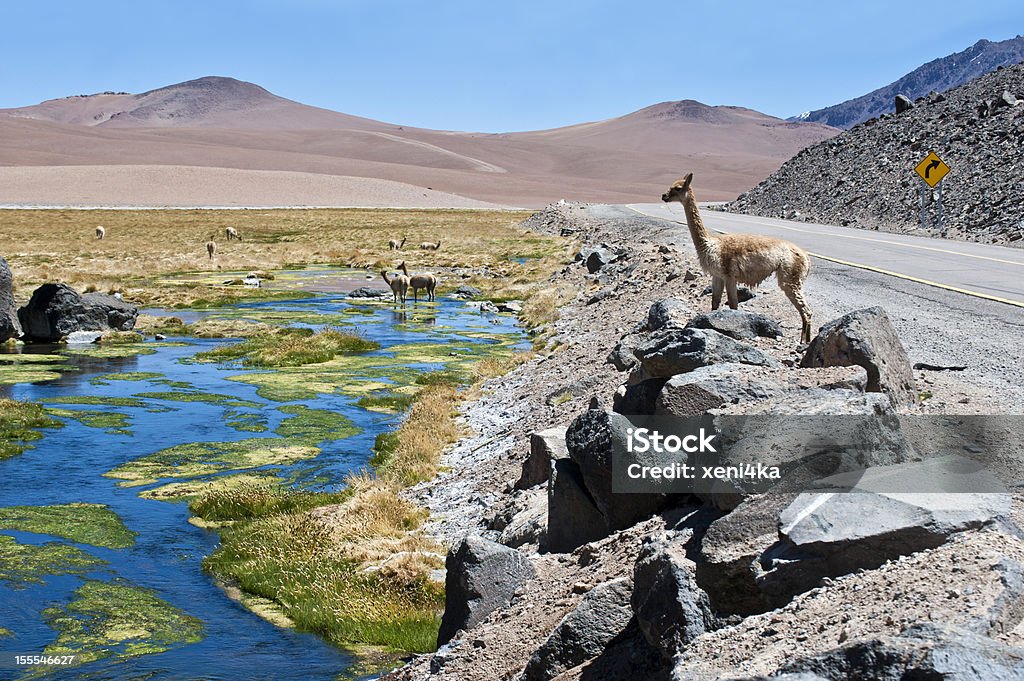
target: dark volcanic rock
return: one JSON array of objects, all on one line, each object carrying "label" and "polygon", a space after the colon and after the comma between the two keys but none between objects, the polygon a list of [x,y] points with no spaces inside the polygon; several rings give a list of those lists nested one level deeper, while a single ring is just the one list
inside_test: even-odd
[{"label": "dark volcanic rock", "polygon": [[779,324],[761,314],[729,309],[720,310],[699,314],[686,324],[686,328],[712,329],[737,340],[749,340],[757,337],[776,338],[782,337],[783,333]]},{"label": "dark volcanic rock", "polygon": [[17,311],[26,340],[41,342],[57,342],[75,331],[127,331],[133,328],[138,314],[136,308],[113,296],[96,293],[81,295],[67,285],[61,284],[45,284],[34,292],[28,304]]},{"label": "dark volcanic rock", "polygon": [[536,574],[533,565],[525,555],[516,550],[476,536],[469,536],[449,551],[446,561],[445,608],[438,635],[438,646],[443,645],[452,639],[458,631],[473,628],[494,611],[508,606],[517,588]]},{"label": "dark volcanic rock", "polygon": [[682,652],[689,643],[713,627],[715,620],[707,594],[696,584],[694,563],[686,558],[682,544],[672,542],[663,534],[645,538],[634,568],[634,589],[632,599],[633,608],[639,627],[649,643],[670,659]]},{"label": "dark volcanic rock", "polygon": [[856,642],[811,658],[791,662],[779,670],[785,673],[811,673],[832,681],[902,681],[914,679],[933,681],[1021,681],[1024,677],[1024,649],[1009,646],[966,630],[923,623],[912,626],[897,637],[885,637]]},{"label": "dark volcanic rock", "polygon": [[667,298],[656,302],[649,307],[647,322],[647,330],[652,332],[667,328],[683,328],[694,312],[692,308],[682,301],[674,298]]},{"label": "dark volcanic rock", "polygon": [[[612,452],[616,442],[625,451],[626,429],[632,426],[622,415],[612,412],[592,409],[583,413],[572,422],[566,433],[566,443],[571,459],[578,467],[586,491],[601,514],[610,530],[621,530],[649,517],[665,506],[664,495],[612,493]],[[554,531],[549,520],[549,533]]]},{"label": "dark volcanic rock", "polygon": [[860,367],[837,367],[813,369],[765,368],[741,364],[726,363],[702,367],[685,374],[674,376],[665,383],[655,405],[654,414],[686,417],[699,415],[709,410],[732,404],[768,399],[789,392],[815,388],[852,390],[863,392],[867,379],[866,372]]},{"label": "dark volcanic rock", "polygon": [[0,342],[13,338],[21,337],[21,329],[16,310],[16,306],[13,294],[13,275],[5,258],[0,257]]},{"label": "dark volcanic rock", "polygon": [[348,293],[348,297],[353,298],[376,298],[390,296],[392,295],[391,291],[379,288],[364,286],[356,289]]},{"label": "dark volcanic rock", "polygon": [[909,98],[904,95],[900,94],[895,96],[895,113],[900,114],[913,108],[914,104]]},{"label": "dark volcanic rock", "polygon": [[589,272],[592,274],[596,273],[612,262],[616,256],[605,248],[596,248],[587,255],[585,260],[585,264]]},{"label": "dark volcanic rock", "polygon": [[734,340],[716,331],[690,328],[684,329],[673,329],[669,328],[655,333],[646,341],[638,345],[634,351],[646,378],[666,378],[708,365],[729,362],[771,367],[780,366],[777,361],[754,347]]},{"label": "dark volcanic rock", "polygon": [[823,326],[808,348],[800,364],[805,368],[855,365],[863,367],[868,373],[867,391],[887,393],[894,405],[912,406],[918,402],[918,393],[909,359],[897,334],[883,308],[874,307],[852,312]]},{"label": "dark volcanic rock", "polygon": [[570,459],[559,459],[554,462],[548,486],[548,503],[547,536],[543,548],[547,551],[555,553],[564,553],[569,552],[585,544],[606,537],[611,531],[605,519],[586,489],[578,466]]},{"label": "dark volcanic rock", "polygon": [[552,465],[555,460],[568,458],[568,453],[565,442],[566,426],[557,426],[540,431],[535,432],[530,435],[530,452],[523,464],[520,478],[515,485],[517,489],[525,489],[549,481]]},{"label": "dark volcanic rock", "polygon": [[548,638],[533,654],[527,664],[521,679],[525,681],[547,681],[570,669],[598,656],[611,642],[625,630],[631,619],[630,598],[632,591],[632,582],[627,578],[620,578],[598,585],[587,593],[579,604],[557,625]]},{"label": "dark volcanic rock", "polygon": [[657,401],[666,382],[665,378],[656,378],[647,380],[631,385],[627,385],[620,389],[622,393],[617,392],[613,399],[613,411],[625,415],[654,415]]}]

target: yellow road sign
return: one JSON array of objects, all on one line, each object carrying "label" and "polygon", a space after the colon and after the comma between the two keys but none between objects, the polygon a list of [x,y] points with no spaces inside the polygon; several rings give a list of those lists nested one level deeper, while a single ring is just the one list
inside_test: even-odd
[{"label": "yellow road sign", "polygon": [[935,152],[930,152],[915,168],[915,172],[931,187],[935,187],[950,171],[950,167],[943,161],[939,158]]}]

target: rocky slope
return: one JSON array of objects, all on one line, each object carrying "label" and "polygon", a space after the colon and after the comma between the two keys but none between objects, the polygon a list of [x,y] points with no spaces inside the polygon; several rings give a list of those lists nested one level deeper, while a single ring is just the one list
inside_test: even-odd
[{"label": "rocky slope", "polygon": [[996,42],[981,40],[965,50],[926,63],[892,83],[861,96],[832,106],[806,113],[791,119],[817,122],[840,128],[847,129],[872,118],[894,111],[894,97],[901,94],[913,100],[933,92],[940,93],[958,86],[994,70],[998,67],[1014,65],[1024,61],[1024,36],[1018,36],[1012,39]]},{"label": "rocky slope", "polygon": [[[877,428],[877,414],[926,414],[934,402],[908,407],[898,389],[924,383],[926,372],[910,369],[882,309],[860,311],[832,325],[807,354],[795,343],[798,330],[781,297],[758,294],[735,313],[704,315],[706,279],[692,258],[676,250],[664,223],[643,218],[608,219],[582,205],[551,206],[527,221],[531,228],[576,236],[585,245],[578,260],[551,278],[551,287],[571,292],[542,354],[503,378],[490,381],[463,414],[476,432],[445,454],[445,473],[411,492],[433,514],[427,529],[452,547],[446,566],[448,601],[441,649],[387,675],[388,679],[762,679],[781,671],[807,674],[801,679],[948,678],[955,670],[975,670],[957,679],[1020,679],[1024,661],[1024,516],[1021,495],[958,495],[954,510],[892,504],[879,494],[840,495],[809,504],[792,493],[699,496],[612,494],[606,476],[608,443],[622,435],[614,424],[626,414],[733,414],[820,413],[868,414]],[[888,347],[859,366],[843,366],[825,349],[839,332],[852,354]]]},{"label": "rocky slope", "polygon": [[922,183],[913,168],[933,150],[952,168],[942,183],[943,231],[937,228],[938,192],[926,191],[924,198],[929,227],[925,233],[953,238],[1016,245],[1024,245],[1024,161],[1020,154],[1020,141],[1024,136],[1024,64],[999,69],[946,93],[918,99],[909,110],[872,119],[832,139],[807,148],[786,163],[763,182],[728,205],[728,210],[766,216],[901,232],[918,231]]}]

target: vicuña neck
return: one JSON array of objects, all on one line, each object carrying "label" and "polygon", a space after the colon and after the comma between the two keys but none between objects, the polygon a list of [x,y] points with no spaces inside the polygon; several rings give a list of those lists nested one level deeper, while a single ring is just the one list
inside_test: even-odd
[{"label": "vicu\u00f1a neck", "polygon": [[711,242],[711,238],[701,219],[696,200],[692,191],[688,191],[681,200],[686,216],[689,230],[696,249],[698,253],[705,252],[708,248]]}]

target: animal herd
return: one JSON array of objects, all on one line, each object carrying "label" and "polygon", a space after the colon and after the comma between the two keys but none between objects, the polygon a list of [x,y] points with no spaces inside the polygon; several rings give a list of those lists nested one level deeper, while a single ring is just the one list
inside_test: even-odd
[{"label": "animal herd", "polygon": [[[402,250],[407,240],[407,236],[404,236],[401,241],[394,239],[389,239],[388,246],[389,250]],[[435,243],[426,241],[419,244],[419,248],[422,250],[433,250],[435,251],[440,249],[442,242],[443,241],[439,240]]]}]

